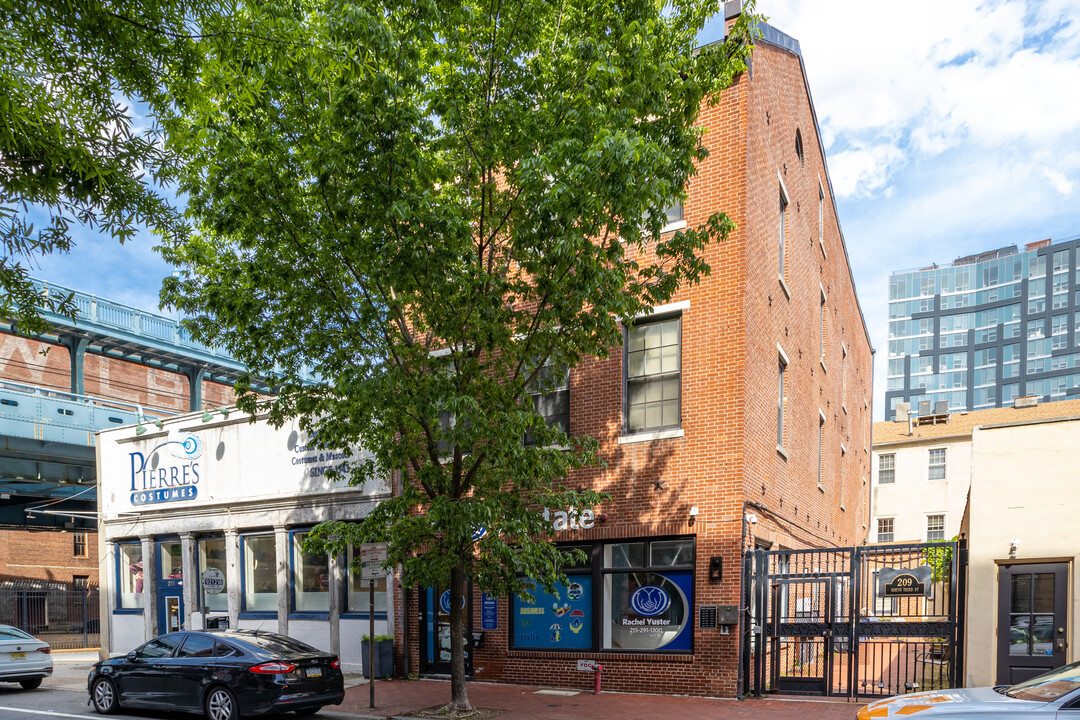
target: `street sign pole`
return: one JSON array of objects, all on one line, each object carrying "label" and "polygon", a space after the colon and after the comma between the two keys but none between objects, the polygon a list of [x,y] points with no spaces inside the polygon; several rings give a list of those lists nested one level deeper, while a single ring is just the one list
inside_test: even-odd
[{"label": "street sign pole", "polygon": [[369,582],[369,646],[370,694],[370,708],[375,708],[375,615],[374,611],[375,603],[375,580],[373,577]]}]

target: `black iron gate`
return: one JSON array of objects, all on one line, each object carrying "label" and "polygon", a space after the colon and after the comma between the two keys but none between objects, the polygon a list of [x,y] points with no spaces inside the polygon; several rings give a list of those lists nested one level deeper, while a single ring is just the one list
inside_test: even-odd
[{"label": "black iron gate", "polygon": [[804,550],[749,550],[744,557],[744,605],[747,609],[742,641],[742,674],[748,694],[783,693],[830,696],[885,696],[924,689],[956,687],[962,669],[964,588],[966,580],[967,550],[962,541]]},{"label": "black iron gate", "polygon": [[13,625],[49,643],[53,649],[70,649],[95,648],[100,646],[99,588],[95,586],[32,580],[0,581],[0,624]]}]

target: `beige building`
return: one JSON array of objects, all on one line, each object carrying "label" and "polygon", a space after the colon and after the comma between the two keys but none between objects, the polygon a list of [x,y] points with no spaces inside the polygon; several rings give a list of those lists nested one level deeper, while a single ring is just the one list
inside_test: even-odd
[{"label": "beige building", "polygon": [[968,542],[964,685],[973,686],[1014,683],[1076,659],[1080,638],[1076,621],[1080,598],[1076,567],[1080,554],[1080,478],[1075,455],[1080,445],[1080,399],[959,413],[903,422],[875,423],[874,432],[870,543],[948,540],[960,533]]}]

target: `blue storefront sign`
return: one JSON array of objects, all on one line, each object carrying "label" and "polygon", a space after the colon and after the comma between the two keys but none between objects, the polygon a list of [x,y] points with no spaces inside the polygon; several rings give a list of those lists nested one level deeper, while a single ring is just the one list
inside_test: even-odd
[{"label": "blue storefront sign", "polygon": [[498,629],[497,599],[485,593],[481,593],[481,628],[484,630],[494,630]]}]

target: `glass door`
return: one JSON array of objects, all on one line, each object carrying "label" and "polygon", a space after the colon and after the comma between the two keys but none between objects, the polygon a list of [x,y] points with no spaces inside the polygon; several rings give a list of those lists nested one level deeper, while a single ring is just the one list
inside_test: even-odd
[{"label": "glass door", "polygon": [[[421,590],[421,672],[428,674],[450,674],[451,645],[450,640],[450,590],[437,587],[429,587]],[[465,673],[472,676],[472,662],[469,638],[472,627],[472,590],[469,582],[462,600],[464,612]]]},{"label": "glass door", "polygon": [[1001,565],[999,577],[998,663],[997,682],[1001,684],[1016,684],[1066,663],[1068,566],[1063,563]]},{"label": "glass door", "polygon": [[157,561],[158,573],[157,584],[158,630],[160,634],[182,631],[184,614],[183,599],[183,572],[181,542],[177,539],[157,542]]}]

